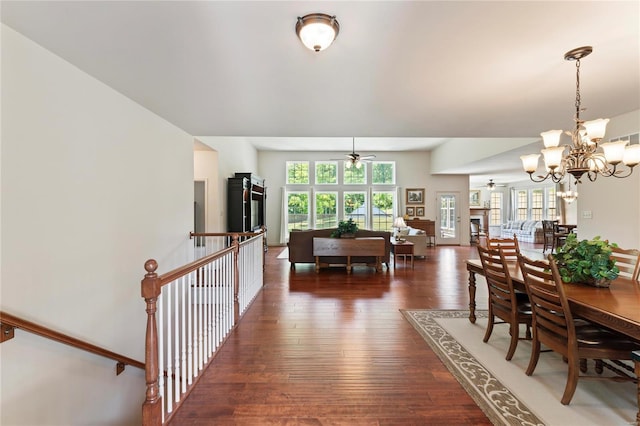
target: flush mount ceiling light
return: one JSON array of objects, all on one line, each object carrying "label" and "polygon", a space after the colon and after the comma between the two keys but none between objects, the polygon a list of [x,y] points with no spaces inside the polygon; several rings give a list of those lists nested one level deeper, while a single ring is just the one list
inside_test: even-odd
[{"label": "flush mount ceiling light", "polygon": [[298,17],[295,29],[298,36],[304,45],[308,48],[317,52],[325,49],[330,46],[337,36],[339,32],[340,27],[336,17],[321,13],[312,13],[302,17]]},{"label": "flush mount ceiling light", "polygon": [[640,164],[640,144],[628,145],[630,140],[623,140],[605,143],[600,143],[604,136],[608,119],[600,119],[589,121],[585,121],[580,118],[581,108],[580,81],[580,60],[592,52],[592,46],[584,46],[572,50],[566,53],[564,59],[570,61],[576,61],[575,129],[571,132],[565,132],[571,136],[572,144],[560,146],[560,137],[563,130],[552,130],[541,133],[545,149],[540,150],[544,157],[546,175],[541,175],[534,178],[533,173],[537,171],[539,154],[521,156],[523,167],[533,182],[541,182],[549,178],[554,182],[559,183],[567,173],[574,177],[576,183],[581,183],[581,177],[586,174],[590,181],[595,181],[598,176],[623,178],[631,175],[634,166]]}]

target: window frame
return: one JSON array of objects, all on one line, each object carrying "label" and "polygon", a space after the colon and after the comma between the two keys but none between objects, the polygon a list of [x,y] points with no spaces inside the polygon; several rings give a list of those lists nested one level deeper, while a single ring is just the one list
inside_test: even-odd
[{"label": "window frame", "polygon": [[[312,208],[311,201],[311,191],[307,190],[285,190],[285,196],[287,201],[287,205],[286,220],[287,229],[290,233],[294,229],[304,230],[305,229],[312,229],[311,216],[310,212]],[[307,226],[306,228],[300,227],[290,227],[290,221],[291,213],[289,213],[289,197],[293,194],[305,194],[307,197],[307,205],[306,220]],[[293,213],[296,215],[302,215],[302,213]],[[302,220],[301,223],[305,223]]]},{"label": "window frame", "polygon": [[[371,229],[378,231],[387,231],[392,232],[393,224],[395,218],[393,213],[397,211],[397,192],[390,189],[378,190],[380,189],[373,189],[371,192],[371,203],[372,209],[370,217]],[[380,221],[376,221],[376,216],[373,212],[375,208],[380,208],[375,204],[376,194],[388,194],[391,198],[391,203],[390,212],[385,217],[385,222],[386,227],[384,228],[379,227]]]},{"label": "window frame", "polygon": [[[349,213],[347,211],[347,206],[346,197],[350,195],[354,195],[363,194],[363,199],[362,206],[368,207],[368,191],[362,190],[349,190],[345,189],[342,193],[342,219],[347,221]],[[368,228],[370,212],[370,208],[365,208],[364,219],[362,223],[360,221],[353,219],[358,223],[358,227],[362,229],[366,229]],[[354,209],[355,210],[361,206],[359,206]]]},{"label": "window frame", "polygon": [[[349,168],[346,167],[347,161],[345,161],[343,165],[342,172],[342,185],[348,186],[349,185],[367,185],[368,181],[367,164],[363,162],[359,163],[363,166],[359,169],[354,166],[352,166]],[[362,182],[347,182],[346,177],[347,171],[354,170],[363,170],[363,178]]]},{"label": "window frame", "polygon": [[[313,213],[314,211],[313,219],[314,229],[323,229],[336,228],[338,223],[339,201],[339,191],[315,191],[313,198]],[[324,194],[329,194],[335,196],[335,207],[334,222],[335,222],[333,226],[319,226],[318,214],[318,196]],[[326,221],[326,217],[323,221]]]},{"label": "window frame", "polygon": [[[372,185],[379,185],[383,186],[394,185],[396,184],[396,161],[386,160],[384,161],[371,161],[371,181]],[[388,164],[392,166],[392,171],[391,182],[376,182],[374,179],[375,174],[374,170],[376,165],[384,165]]]},{"label": "window frame", "polygon": [[[328,160],[326,161],[314,161],[314,179],[315,185],[329,185],[336,186],[339,184],[338,167],[338,160]],[[327,165],[333,165],[334,169],[334,174],[335,182],[331,183],[332,182],[319,182],[318,166],[323,165]]]},{"label": "window frame", "polygon": [[[305,160],[290,160],[286,161],[285,174],[285,185],[310,185],[310,172],[309,161]],[[307,172],[307,182],[289,182],[289,176],[290,166],[296,164],[306,164]]]}]

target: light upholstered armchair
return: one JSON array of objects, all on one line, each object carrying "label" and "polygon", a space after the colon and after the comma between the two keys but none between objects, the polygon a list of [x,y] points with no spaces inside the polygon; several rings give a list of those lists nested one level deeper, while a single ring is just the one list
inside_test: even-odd
[{"label": "light upholstered armchair", "polygon": [[427,255],[428,239],[425,231],[424,230],[408,227],[401,230],[400,235],[401,237],[414,244],[414,256],[418,256],[423,257]]}]

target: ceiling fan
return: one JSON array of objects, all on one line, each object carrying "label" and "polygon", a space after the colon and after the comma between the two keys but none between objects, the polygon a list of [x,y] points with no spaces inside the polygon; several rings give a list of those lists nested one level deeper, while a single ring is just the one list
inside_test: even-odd
[{"label": "ceiling fan", "polygon": [[496,189],[496,187],[504,187],[507,185],[499,184],[495,184],[497,183],[493,182],[493,179],[489,179],[489,181],[486,185],[486,189],[490,191],[492,191]]},{"label": "ceiling fan", "polygon": [[349,168],[354,165],[356,168],[360,168],[363,162],[370,161],[376,157],[376,155],[372,154],[365,155],[361,155],[355,152],[355,138],[352,138],[352,153],[345,154],[346,158],[345,168]]}]

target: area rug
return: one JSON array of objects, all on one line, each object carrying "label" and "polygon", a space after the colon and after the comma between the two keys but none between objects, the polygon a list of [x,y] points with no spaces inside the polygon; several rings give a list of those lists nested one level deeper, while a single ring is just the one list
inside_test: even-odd
[{"label": "area rug", "polygon": [[[530,341],[520,341],[513,359],[506,362],[505,357],[509,343],[508,326],[496,325],[488,343],[482,343],[487,321],[487,311],[476,311],[477,323],[472,325],[468,320],[468,311],[412,310],[402,310],[403,314],[438,356],[492,422],[496,425],[556,425],[560,426],[585,425],[634,425],[637,411],[636,384],[599,380],[580,379],[576,392],[570,404],[566,407],[560,403],[567,376],[567,367],[560,356],[552,352],[542,353],[537,368],[532,376],[526,376],[525,371],[529,361],[531,346]],[[589,373],[594,375],[593,364],[589,364]]]}]

